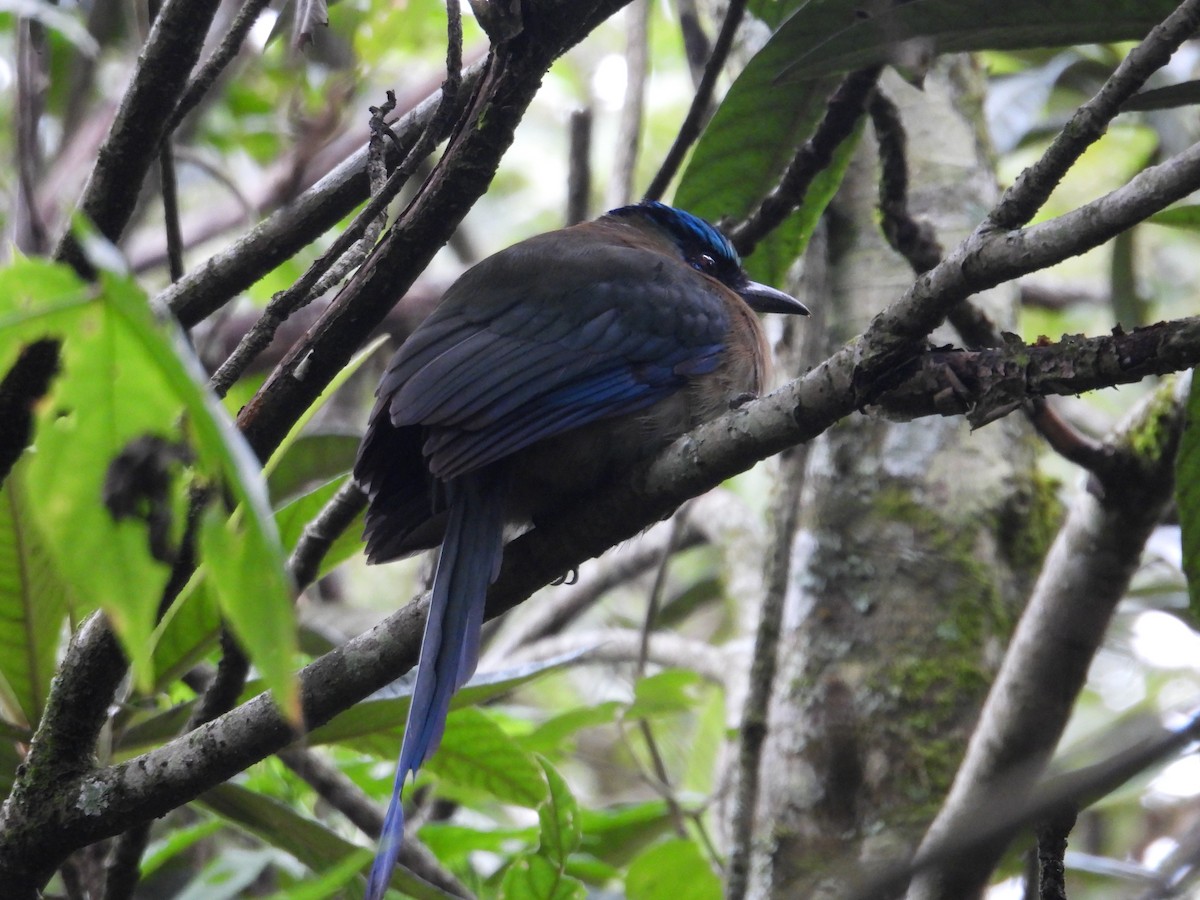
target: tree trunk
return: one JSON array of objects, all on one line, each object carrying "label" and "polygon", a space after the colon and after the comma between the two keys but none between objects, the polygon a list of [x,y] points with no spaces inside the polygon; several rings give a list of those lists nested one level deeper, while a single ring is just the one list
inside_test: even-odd
[{"label": "tree trunk", "polygon": [[[1047,545],[1055,502],[1035,467],[1036,441],[1021,415],[1010,416],[975,432],[956,417],[897,424],[861,414],[843,422],[814,442],[808,455],[775,690],[761,774],[759,814],[752,864],[751,896],[787,898],[811,896],[843,884],[861,865],[902,855],[913,848],[947,790],[1010,631]],[[996,198],[970,63],[959,61],[938,66],[920,91],[889,75],[880,88],[898,107],[908,136],[911,213],[929,223],[944,247],[958,241]],[[826,217],[827,241],[814,243],[808,273],[824,273],[823,284],[809,284],[808,295],[827,318],[829,348],[842,344],[913,282],[913,270],[885,241],[878,224],[879,164],[874,132],[868,127],[842,189]],[[1014,285],[971,298],[995,321],[1010,329],[1016,313]],[[934,339],[961,344],[957,335],[944,328]]]}]

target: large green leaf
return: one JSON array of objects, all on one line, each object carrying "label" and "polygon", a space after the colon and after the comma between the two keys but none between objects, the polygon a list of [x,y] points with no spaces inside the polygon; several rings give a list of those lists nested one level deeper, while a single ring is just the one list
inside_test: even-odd
[{"label": "large green leaf", "polygon": [[796,10],[775,32],[768,45],[777,45],[766,62],[778,65],[769,76],[774,80],[824,79],[828,75],[890,61],[897,43],[907,39],[931,38],[938,53],[991,49],[1009,50],[1140,39],[1178,6],[1176,0],[1045,0],[1013,0],[1003,4],[982,0],[914,0],[865,11],[860,0],[815,0],[785,4]]},{"label": "large green leaf", "polygon": [[534,808],[546,798],[548,789],[544,775],[536,759],[526,752],[489,717],[478,709],[466,708],[455,711],[448,717],[441,745],[426,767],[444,780],[458,786],[483,791],[500,800]]},{"label": "large green leaf", "polygon": [[0,675],[7,689],[7,704],[16,708],[5,710],[6,718],[23,725],[32,725],[38,722],[56,665],[56,655],[63,624],[69,609],[69,592],[39,531],[34,527],[24,484],[24,469],[28,459],[23,459],[0,489]]},{"label": "large green leaf", "polygon": [[[826,100],[837,80],[830,78],[776,85],[774,76],[792,60],[786,48],[771,41],[757,54],[731,86],[697,144],[672,199],[675,205],[715,222],[724,218],[739,219],[747,216],[776,185],[801,143],[811,136],[824,113]],[[772,249],[772,239],[794,248],[797,238],[797,227],[794,223],[781,237],[767,240],[747,262],[756,276],[768,281],[770,270],[779,270],[778,257],[794,259],[796,254]],[[766,271],[759,271],[756,256],[773,258]]]},{"label": "large green leaf", "polygon": [[695,841],[674,838],[655,845],[643,852],[630,866],[626,880],[626,897],[630,900],[720,900],[722,894],[720,881]]},{"label": "large green leaf", "polygon": [[295,675],[298,647],[291,597],[291,586],[271,517],[267,517],[275,543],[268,549],[278,555],[273,559],[267,557],[266,541],[248,539],[256,530],[243,528],[245,517],[257,521],[257,516],[243,517],[241,508],[233,517],[220,515],[213,508],[205,512],[200,541],[205,571],[216,589],[224,617],[262,675],[285,715],[294,722],[300,721],[300,701]]},{"label": "large green leaf", "polygon": [[[909,38],[931,39],[938,52],[990,49],[1013,49],[1140,38],[1177,6],[1172,0],[1063,0],[1053,3],[1031,0],[1000,4],[984,0],[916,0],[866,12],[860,0],[756,0],[750,10],[777,30],[737,77],[699,140],[673,198],[676,205],[712,220],[744,217],[772,190],[801,143],[811,136],[825,111],[826,99],[842,73],[891,60],[898,43]],[[799,212],[779,227],[746,262],[752,274],[762,280],[777,283],[807,242],[812,226],[837,187],[848,155],[844,151],[819,184],[811,188]]]},{"label": "large green leaf", "polygon": [[[258,463],[216,398],[203,386],[203,374],[177,328],[154,319],[143,293],[130,280],[103,273],[97,285],[84,285],[65,267],[25,259],[0,272],[0,365],[9,362],[27,340],[50,336],[62,341],[62,369],[40,411],[26,482],[30,504],[59,572],[82,610],[104,608],[126,650],[138,685],[147,690],[153,686],[152,636],[169,566],[158,557],[178,541],[185,502],[184,469],[191,468],[191,478],[219,486],[239,509],[238,514],[204,530],[210,570],[222,566],[217,585],[223,611],[290,719],[299,719],[299,705],[290,652],[295,646],[290,587]],[[133,516],[116,520],[103,501],[110,464],[135,441],[148,439],[172,451],[164,464],[171,482],[161,498],[139,501],[148,507],[158,506],[169,526],[153,549],[146,523]]]}]

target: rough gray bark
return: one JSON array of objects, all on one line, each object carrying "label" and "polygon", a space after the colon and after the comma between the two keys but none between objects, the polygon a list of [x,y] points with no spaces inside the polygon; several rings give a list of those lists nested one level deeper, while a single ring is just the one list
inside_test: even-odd
[{"label": "rough gray bark", "polygon": [[[820,437],[810,449],[775,698],[770,717],[750,896],[796,897],[835,887],[861,864],[909,850],[934,812],[951,778],[1044,544],[1037,526],[1045,506],[1034,463],[1034,444],[1021,417],[1012,417],[973,433],[962,419],[929,419],[903,425],[854,415]],[[970,72],[959,65],[938,69],[920,92],[890,76],[882,87],[899,107],[909,136],[913,213],[928,220],[945,246],[965,236],[997,196],[988,161],[973,124]],[[830,214],[827,309],[832,350],[912,284],[912,270],[886,244],[876,223],[878,170],[870,129]],[[1012,323],[1015,295],[1009,287],[975,298],[996,322]]]}]

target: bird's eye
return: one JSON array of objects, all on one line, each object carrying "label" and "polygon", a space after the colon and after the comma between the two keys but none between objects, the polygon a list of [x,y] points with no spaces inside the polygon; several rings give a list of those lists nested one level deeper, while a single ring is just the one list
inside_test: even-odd
[{"label": "bird's eye", "polygon": [[714,258],[707,254],[702,254],[693,259],[692,264],[695,269],[701,272],[710,273],[716,268],[716,262]]}]

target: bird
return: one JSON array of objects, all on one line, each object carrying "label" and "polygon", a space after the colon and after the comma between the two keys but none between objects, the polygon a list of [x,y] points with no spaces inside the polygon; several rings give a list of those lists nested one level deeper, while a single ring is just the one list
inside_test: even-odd
[{"label": "bird", "polygon": [[809,315],[804,304],[782,291],[750,280],[733,245],[717,228],[698,216],[653,200],[611,210],[594,220],[526,239],[473,265],[447,290],[432,313],[405,340],[385,368],[352,473],[368,500],[364,529],[367,563],[383,563],[441,545],[392,795],[365,896],[378,900],[385,894],[403,839],[402,787],[439,746],[452,695],[476,670],[486,593],[499,572],[506,529],[525,525],[610,481],[638,461],[765,388],[770,356],[757,312]]}]

